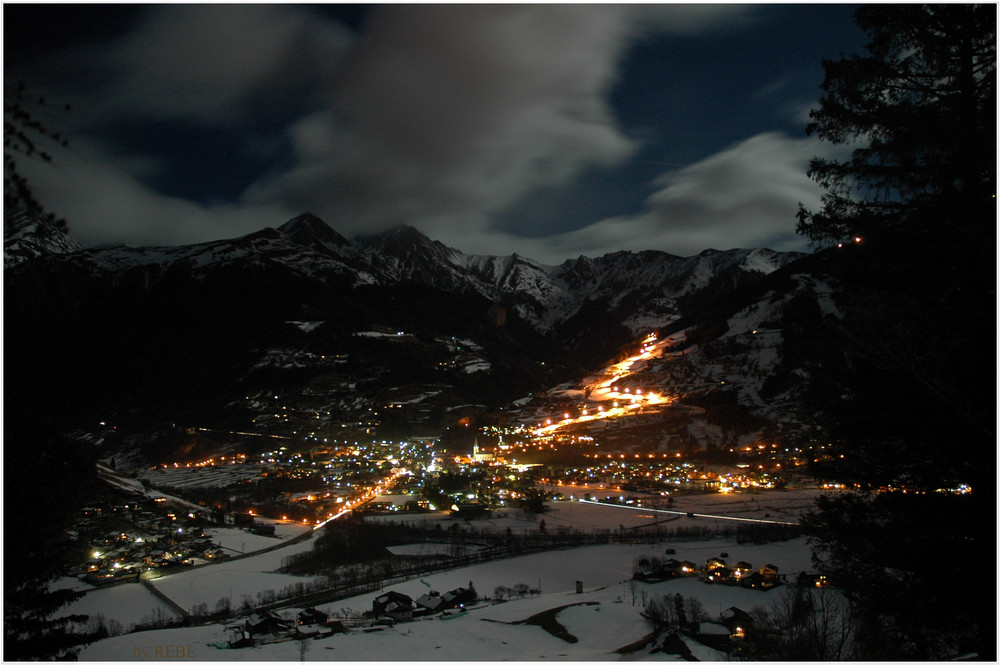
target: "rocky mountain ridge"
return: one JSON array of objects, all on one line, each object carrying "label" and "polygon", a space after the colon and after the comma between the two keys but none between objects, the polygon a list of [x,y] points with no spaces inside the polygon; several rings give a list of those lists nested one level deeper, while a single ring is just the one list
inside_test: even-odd
[{"label": "rocky mountain ridge", "polygon": [[[764,420],[777,418],[774,405],[787,401],[786,388],[773,378],[782,366],[781,318],[789,301],[815,285],[790,273],[801,256],[763,249],[707,251],[688,258],[657,251],[617,252],[594,258],[582,256],[552,267],[516,254],[505,257],[466,255],[405,226],[349,241],[313,215],[304,214],[283,224],[234,239],[174,247],[110,247],[83,249],[61,242],[5,270],[8,347],[23,351],[7,358],[7,378],[37,410],[56,402],[64,405],[67,424],[96,412],[135,422],[254,417],[231,411],[242,398],[281,390],[345,416],[406,395],[425,404],[442,426],[453,408],[472,401],[487,410],[501,407],[506,401],[584,377],[650,331],[682,332],[689,350],[670,363],[651,364],[643,382],[702,402],[723,391],[728,404]],[[701,421],[692,440],[704,443],[734,440],[732,432],[717,432]],[[642,439],[651,445],[678,440],[676,428],[661,441]]]},{"label": "rocky mountain ridge", "polygon": [[[783,253],[765,249],[707,250],[693,257],[678,257],[660,251],[617,252],[594,258],[581,256],[552,267],[516,254],[505,256],[468,255],[430,239],[412,227],[400,227],[348,241],[320,219],[307,212],[279,226],[232,239],[171,247],[114,247],[83,249],[67,236],[56,237],[57,243],[39,243],[32,257],[57,263],[72,263],[110,280],[134,271],[144,271],[147,282],[169,271],[187,271],[201,277],[206,271],[236,264],[268,265],[303,276],[324,279],[335,277],[356,286],[366,284],[390,285],[402,281],[416,282],[451,292],[474,292],[512,309],[542,333],[549,333],[578,313],[590,301],[599,301],[637,335],[642,329],[665,324],[679,317],[676,300],[722,280],[737,284],[745,275],[765,275],[802,256],[796,253]],[[28,259],[4,253],[10,268]],[[22,245],[30,233],[20,232]]]},{"label": "rocky mountain ridge", "polygon": [[35,258],[52,254],[62,254],[76,252],[83,249],[81,245],[61,230],[40,216],[19,210],[4,210],[4,268],[10,268]]}]

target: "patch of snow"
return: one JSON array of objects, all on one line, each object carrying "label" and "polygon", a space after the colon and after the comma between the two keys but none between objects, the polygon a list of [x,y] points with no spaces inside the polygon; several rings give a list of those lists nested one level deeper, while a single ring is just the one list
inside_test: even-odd
[{"label": "patch of snow", "polygon": [[74,614],[87,615],[92,619],[102,616],[106,619],[118,622],[125,631],[146,620],[151,620],[157,612],[172,620],[176,615],[171,609],[141,584],[133,583],[125,583],[103,588],[92,587],[83,597],[59,609],[53,616],[59,618]]},{"label": "patch of snow", "polygon": [[[620,660],[615,650],[638,641],[651,631],[642,615],[643,599],[680,594],[698,599],[711,618],[733,605],[747,611],[766,606],[794,588],[781,586],[767,593],[738,587],[712,586],[690,577],[653,584],[630,582],[634,560],[646,556],[664,556],[664,547],[674,548],[676,558],[702,562],[725,551],[730,559],[778,566],[781,573],[792,575],[813,570],[809,548],[804,538],[761,545],[738,544],[728,539],[677,541],[647,545],[598,545],[497,560],[400,582],[380,590],[319,606],[330,615],[354,614],[370,609],[374,598],[391,589],[416,598],[433,588],[442,591],[474,584],[480,595],[492,595],[494,587],[524,583],[542,593],[497,604],[479,603],[448,621],[433,618],[398,624],[370,634],[359,630],[308,643],[310,660],[373,661],[412,659],[468,661],[505,659],[512,660]],[[185,608],[204,601],[211,608],[224,595],[237,607],[243,597],[309,579],[273,573],[282,558],[312,544],[310,540],[272,553],[181,572],[156,581],[156,587]],[[132,660],[138,649],[157,644],[190,644],[196,660],[298,660],[300,644],[290,641],[241,650],[216,649],[213,644],[226,641],[225,626],[213,625],[120,635],[91,644],[82,651],[80,660]],[[764,501],[772,512],[784,505],[789,514],[809,506],[817,493],[800,490],[754,494],[752,503],[744,495],[693,495],[675,498],[674,508],[691,511],[754,512]],[[564,524],[582,529],[597,524],[642,522],[641,512],[572,502],[554,502],[543,516],[550,530]],[[519,622],[545,610],[558,610],[556,618],[577,641],[570,644],[535,626]],[[86,609],[112,616],[115,593],[134,584],[98,591],[109,604],[92,602]],[[686,639],[694,655],[709,660],[724,659],[725,655]],[[121,597],[136,612],[149,612],[154,606],[134,598]],[[645,659],[649,652],[637,651],[624,659]],[[415,546],[429,552],[441,545],[427,544]],[[408,553],[414,546],[399,546],[398,553]],[[525,528],[537,528],[537,524],[522,519]],[[495,518],[517,522],[514,516]],[[652,657],[674,659],[668,653]],[[578,580],[584,592],[575,593]]]},{"label": "patch of snow", "polygon": [[324,321],[288,321],[286,322],[297,327],[303,332],[308,333],[314,331],[324,323]]},{"label": "patch of snow", "polygon": [[479,359],[476,360],[465,365],[463,369],[466,374],[470,374],[482,371],[489,371],[491,368],[491,363],[487,361]]},{"label": "patch of snow", "polygon": [[251,552],[275,546],[288,539],[293,538],[311,530],[310,526],[296,523],[274,522],[275,530],[275,537],[257,535],[236,527],[219,527],[205,528],[204,533],[217,545],[227,550],[232,554]]}]

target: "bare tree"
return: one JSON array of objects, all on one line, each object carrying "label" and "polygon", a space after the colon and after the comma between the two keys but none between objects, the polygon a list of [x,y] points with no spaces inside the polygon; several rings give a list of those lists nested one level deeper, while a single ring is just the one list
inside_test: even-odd
[{"label": "bare tree", "polygon": [[688,622],[692,624],[696,624],[706,620],[708,616],[699,598],[693,597],[684,597],[684,609]]},{"label": "bare tree", "polygon": [[757,608],[751,612],[754,622],[754,630],[748,636],[745,654],[754,659],[763,660],[836,661],[853,659],[856,655],[854,645],[856,627],[849,601],[837,589],[816,589],[806,588],[782,595],[767,608]]},{"label": "bare tree", "polygon": [[[66,221],[47,211],[36,197],[31,185],[21,171],[17,160],[21,158],[41,159],[46,162],[52,162],[52,154],[48,151],[53,147],[66,147],[69,143],[62,134],[49,128],[39,117],[49,108],[44,97],[30,97],[23,80],[11,86],[5,84],[4,105],[4,206],[8,209],[22,209],[38,215],[61,230],[66,231]],[[70,104],[65,104],[64,111],[70,110]]]},{"label": "bare tree", "polygon": [[659,629],[664,628],[676,628],[679,624],[679,619],[676,610],[676,603],[672,597],[661,596],[657,596],[650,599],[645,605],[643,615],[653,628]]}]

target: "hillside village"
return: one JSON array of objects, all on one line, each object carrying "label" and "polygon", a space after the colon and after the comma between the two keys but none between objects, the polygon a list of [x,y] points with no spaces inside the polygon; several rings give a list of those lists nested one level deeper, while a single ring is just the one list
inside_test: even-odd
[{"label": "hillside village", "polygon": [[89,506],[82,509],[73,529],[67,532],[72,543],[89,546],[89,560],[68,569],[67,573],[96,586],[128,582],[138,582],[144,572],[158,575],[174,573],[179,568],[223,561],[244,553],[213,541],[212,527],[229,527],[242,530],[246,534],[273,538],[276,545],[282,541],[275,535],[275,525],[261,522],[246,514],[224,515],[200,508],[172,506],[164,496],[118,503]]}]

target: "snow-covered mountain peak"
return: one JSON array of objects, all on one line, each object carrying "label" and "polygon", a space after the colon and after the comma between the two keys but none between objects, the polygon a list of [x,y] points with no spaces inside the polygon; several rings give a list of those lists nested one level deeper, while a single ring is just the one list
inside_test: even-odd
[{"label": "snow-covered mountain peak", "polygon": [[367,253],[376,254],[402,254],[406,255],[448,252],[455,252],[438,241],[432,240],[415,228],[407,225],[400,225],[381,232],[357,236],[352,241],[354,246]]},{"label": "snow-covered mountain peak", "polygon": [[311,230],[317,228],[330,228],[323,220],[309,212],[305,212],[289,220],[279,227],[282,232],[291,235],[302,229],[306,229]]},{"label": "snow-covered mountain peak", "polygon": [[7,210],[4,214],[4,268],[9,268],[34,258],[47,255],[72,253],[82,249],[81,245],[68,235],[39,215],[21,210]]},{"label": "snow-covered mountain peak", "polygon": [[[553,267],[516,253],[503,256],[468,255],[429,238],[414,227],[401,225],[379,233],[360,236],[350,242],[316,216],[306,212],[275,228],[270,227],[236,238],[185,246],[85,250],[69,258],[97,275],[120,276],[140,269],[147,284],[169,273],[188,273],[199,279],[210,278],[215,269],[244,266],[274,270],[276,280],[284,275],[312,279],[389,286],[402,282],[420,283],[448,293],[475,293],[504,306],[542,334],[554,334],[568,325],[579,332],[570,333],[582,339],[598,311],[610,327],[623,326],[636,331],[666,325],[680,317],[679,300],[709,288],[716,292],[730,291],[745,281],[771,273],[799,256],[765,249],[707,250],[691,257],[679,257],[659,251],[617,251],[595,258],[580,256]],[[19,235],[8,233],[7,244],[39,233],[25,231]],[[66,243],[64,251],[80,250],[78,245]]]},{"label": "snow-covered mountain peak", "polygon": [[349,241],[337,232],[317,216],[307,212],[292,219],[279,227],[278,231],[284,234],[294,242],[320,251],[329,250],[341,255],[347,249],[352,247]]}]

